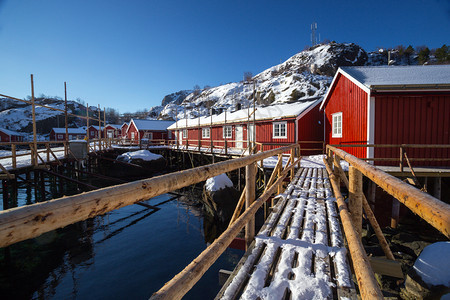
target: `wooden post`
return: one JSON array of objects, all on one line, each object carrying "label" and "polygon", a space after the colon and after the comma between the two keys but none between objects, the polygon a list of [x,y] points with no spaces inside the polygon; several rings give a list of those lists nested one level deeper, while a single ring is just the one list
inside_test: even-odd
[{"label": "wooden post", "polygon": [[[246,178],[245,195],[245,208],[246,210],[251,206],[255,199],[256,179],[256,163],[249,164],[245,168],[246,175],[245,180]],[[253,216],[248,222],[245,227],[245,236],[246,246],[248,250],[248,248],[253,240],[255,235],[255,217]]]},{"label": "wooden post", "polygon": [[[64,82],[65,98],[65,138],[66,136],[65,140],[67,144],[69,140],[68,131],[68,115],[67,98],[67,91],[66,82]],[[67,154],[67,149],[65,146],[65,157],[67,157],[68,153]]]},{"label": "wooden post", "polygon": [[392,198],[392,202],[391,227],[393,228],[397,228],[399,219],[400,206],[400,202],[396,199],[393,196]]},{"label": "wooden post", "polygon": [[12,168],[15,169],[16,169],[17,164],[16,151],[16,145],[14,144],[11,145],[12,159]]},{"label": "wooden post", "polygon": [[441,191],[442,181],[441,177],[435,177],[434,179],[434,183],[433,196],[438,199],[441,199]]},{"label": "wooden post", "polygon": [[102,149],[101,140],[101,113],[100,106],[98,103],[98,120],[99,130],[98,135],[99,147],[99,151],[103,150]]},{"label": "wooden post", "polygon": [[[280,154],[278,154],[278,160],[281,161],[280,165],[278,165],[278,169],[276,170],[278,178],[280,176],[282,168],[282,162],[283,160],[282,153]],[[280,184],[277,188],[277,194],[281,194],[282,190],[282,186]],[[273,204],[272,205],[273,207]]]},{"label": "wooden post", "polygon": [[362,187],[362,173],[354,167],[350,165],[349,170],[349,209],[351,214],[351,218],[354,225],[355,229],[361,239],[362,233],[362,198],[363,194]]},{"label": "wooden post", "polygon": [[33,151],[31,152],[32,154],[31,161],[32,165],[37,166],[38,163],[37,158],[37,147],[36,128],[35,109],[35,104],[34,89],[34,85],[33,74],[31,74],[31,83],[32,109],[32,113],[33,133],[33,140],[34,154],[36,155],[33,155]]},{"label": "wooden post", "polygon": [[7,210],[9,208],[8,190],[8,185],[6,180],[2,180],[2,185],[3,203],[3,210]]},{"label": "wooden post", "polygon": [[404,147],[400,146],[400,160],[399,164],[400,168],[400,172],[403,172],[403,148]]},{"label": "wooden post", "polygon": [[[334,159],[333,163],[334,163],[333,173],[335,174],[338,185],[339,187],[340,185],[340,177],[339,173],[340,163],[340,157],[336,155],[334,155]],[[351,207],[350,210],[351,212]]]},{"label": "wooden post", "polygon": [[45,143],[46,149],[46,157],[47,161],[45,162],[49,163],[50,161],[50,147],[48,142]]},{"label": "wooden post", "polygon": [[86,103],[86,117],[87,115],[86,124],[86,138],[88,146],[88,153],[90,152],[89,133],[89,105],[90,104]]},{"label": "wooden post", "polygon": [[104,121],[103,126],[104,124],[104,129],[102,130],[105,130],[104,135],[105,143],[104,148],[106,149],[108,146],[106,140],[107,142],[107,136],[106,131],[105,127],[106,129],[106,111],[105,106],[103,111],[104,113]]}]

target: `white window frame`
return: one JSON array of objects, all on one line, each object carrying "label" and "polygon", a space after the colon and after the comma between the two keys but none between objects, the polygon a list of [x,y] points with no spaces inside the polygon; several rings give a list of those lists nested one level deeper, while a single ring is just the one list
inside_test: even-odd
[{"label": "white window frame", "polygon": [[202,138],[210,138],[210,129],[209,127],[206,127],[202,128]]},{"label": "white window frame", "polygon": [[135,140],[135,133],[133,130],[131,133],[131,140]]},{"label": "white window frame", "polygon": [[338,112],[331,115],[332,117],[332,137],[335,138],[342,138],[342,127],[343,123],[342,116],[342,112]]},{"label": "white window frame", "polygon": [[62,134],[58,134],[57,137],[58,140],[60,140],[64,139],[64,135]]},{"label": "white window frame", "polygon": [[185,139],[187,138],[187,129],[183,129],[182,132],[182,138]]},{"label": "white window frame", "polygon": [[153,132],[147,132],[147,130],[144,134],[144,138],[143,136],[144,139],[153,140]]},{"label": "white window frame", "polygon": [[[287,122],[285,121],[283,122],[273,122],[273,138],[282,139],[287,139]],[[284,127],[284,136],[282,133],[282,127]]]},{"label": "white window frame", "polygon": [[223,138],[231,139],[232,138],[233,128],[232,126],[224,126],[223,129]]}]

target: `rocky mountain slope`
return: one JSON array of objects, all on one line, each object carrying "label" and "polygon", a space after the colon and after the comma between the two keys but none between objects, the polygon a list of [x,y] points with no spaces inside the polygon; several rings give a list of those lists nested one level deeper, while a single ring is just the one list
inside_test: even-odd
[{"label": "rocky mountain slope", "polygon": [[242,107],[246,107],[252,103],[253,93],[256,92],[257,106],[265,106],[274,104],[287,103],[324,96],[337,69],[341,66],[362,65],[366,64],[368,57],[367,53],[359,46],[355,44],[343,44],[331,43],[323,45],[318,45],[293,56],[281,64],[272,67],[244,81],[231,83],[199,91],[193,91],[186,95],[186,91],[182,91],[183,99],[179,97],[173,97],[173,101],[163,101],[162,105],[151,108],[149,117],[163,119],[177,119],[184,118],[185,113],[190,118],[209,114],[209,109],[221,110],[226,109],[230,111],[235,110],[238,104]]}]

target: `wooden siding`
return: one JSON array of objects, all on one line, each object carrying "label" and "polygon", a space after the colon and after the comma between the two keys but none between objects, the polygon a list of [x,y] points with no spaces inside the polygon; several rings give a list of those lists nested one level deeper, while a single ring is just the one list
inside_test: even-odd
[{"label": "wooden siding", "polygon": [[[367,144],[367,102],[368,94],[343,75],[340,75],[334,86],[325,109],[326,117],[326,142],[329,144],[343,145],[348,144]],[[337,113],[342,112],[342,138],[332,138],[332,114]],[[360,158],[363,158],[367,156],[367,150],[364,148],[345,148],[344,150]]]},{"label": "wooden siding", "polygon": [[[310,142],[313,141],[322,142],[324,139],[324,134],[323,127],[324,117],[323,112],[320,111],[320,105],[321,104],[317,105],[304,115],[297,119],[297,142],[306,141]],[[311,144],[309,143],[307,144],[301,144],[301,147],[307,149],[316,149],[321,148],[324,144],[318,143]],[[316,151],[301,151],[302,155],[311,155],[320,154],[323,152],[315,150]]]},{"label": "wooden siding", "polygon": [[[450,94],[410,94],[391,94],[377,95],[375,102],[375,122],[375,144],[450,144]],[[450,151],[447,149],[417,149],[406,148],[405,151],[409,158],[450,158]],[[375,150],[375,157],[399,158],[399,148],[387,149],[383,149],[379,148]],[[412,162],[413,166],[449,166],[450,162]],[[392,163],[392,165],[398,165],[398,163]]]}]

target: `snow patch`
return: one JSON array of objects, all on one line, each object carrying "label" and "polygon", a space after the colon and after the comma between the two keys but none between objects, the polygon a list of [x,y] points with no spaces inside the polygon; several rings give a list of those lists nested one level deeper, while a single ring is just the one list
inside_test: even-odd
[{"label": "snow patch", "polygon": [[221,189],[223,189],[227,187],[233,187],[233,183],[232,182],[225,173],[224,173],[217,176],[210,178],[206,181],[205,188],[208,191],[212,192],[217,191]]},{"label": "snow patch", "polygon": [[450,287],[450,242],[438,242],[425,247],[424,249],[416,261],[413,267],[416,272],[423,280],[426,283],[433,286],[442,285]]},{"label": "snow patch", "polygon": [[153,153],[148,150],[137,150],[139,151],[127,152],[118,156],[117,159],[123,161],[130,162],[134,159],[141,159],[145,161],[151,161],[159,159],[164,157],[162,155],[156,154]]}]

